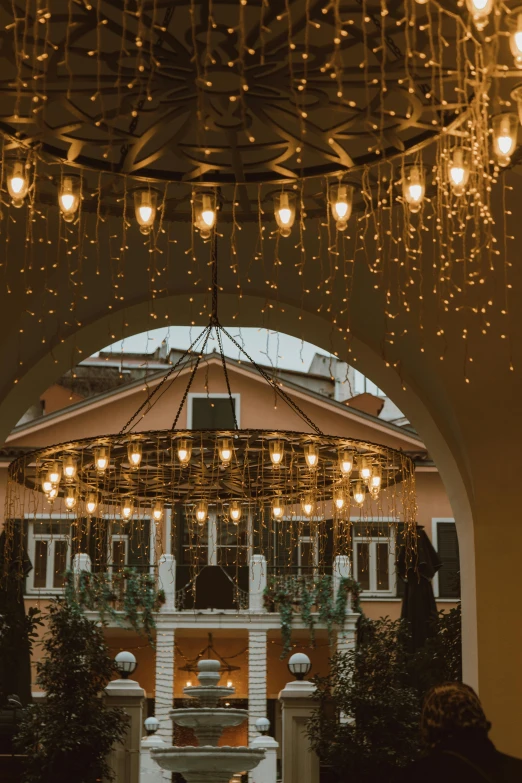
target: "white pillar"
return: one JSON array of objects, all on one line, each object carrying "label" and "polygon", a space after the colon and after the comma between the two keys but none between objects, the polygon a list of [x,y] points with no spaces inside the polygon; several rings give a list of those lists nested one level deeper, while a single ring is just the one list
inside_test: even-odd
[{"label": "white pillar", "polygon": [[[334,601],[336,600],[341,581],[343,579],[351,577],[351,567],[350,558],[345,555],[335,556],[333,568],[333,593]],[[350,597],[348,594],[347,598],[348,602],[348,611],[351,610],[349,605]]]},{"label": "white pillar", "polygon": [[267,707],[267,631],[249,631],[248,681],[248,709],[249,715],[248,735],[251,742],[258,733],[255,724],[260,717],[266,717]]},{"label": "white pillar", "polygon": [[174,689],[174,629],[162,621],[162,615],[158,612],[156,624],[156,661],[155,684],[155,716],[161,722],[157,734],[166,742],[168,746],[172,746],[172,723],[168,713],[173,709]]},{"label": "white pillar", "polygon": [[264,602],[264,593],[267,583],[267,566],[265,556],[259,555],[253,555],[250,560],[249,573],[249,610],[259,612],[265,611]]},{"label": "white pillar", "polygon": [[319,760],[315,752],[311,749],[307,731],[307,723],[317,705],[313,698],[316,686],[308,681],[295,681],[287,684],[278,696],[282,704],[282,776],[284,783],[319,783]]},{"label": "white pillar", "polygon": [[156,735],[144,737],[141,742],[140,769],[140,783],[163,783],[171,780],[171,774],[162,769],[151,757],[150,750],[153,748],[167,748],[166,744],[161,738]]},{"label": "white pillar", "polygon": [[79,553],[74,555],[72,569],[74,574],[79,575],[83,571],[91,572],[92,568],[90,556],[86,553]]},{"label": "white pillar", "polygon": [[110,707],[122,707],[129,717],[129,721],[123,740],[114,746],[109,757],[109,763],[114,775],[114,783],[140,783],[140,750],[142,730],[142,715],[145,692],[136,681],[129,679],[118,679],[109,683],[105,689],[107,702]]},{"label": "white pillar", "polygon": [[250,747],[260,749],[265,749],[265,757],[249,775],[251,779],[252,783],[276,783],[277,777],[277,751],[279,747],[279,743],[272,737],[268,736],[257,736],[250,742]]},{"label": "white pillar", "polygon": [[209,514],[208,525],[208,565],[218,565],[217,536],[218,536],[217,529],[217,515],[215,511],[211,511]]},{"label": "white pillar", "polygon": [[175,611],[176,570],[176,561],[173,555],[169,554],[163,554],[158,561],[158,588],[163,590],[165,594],[165,602],[160,608],[160,612],[171,612]]}]

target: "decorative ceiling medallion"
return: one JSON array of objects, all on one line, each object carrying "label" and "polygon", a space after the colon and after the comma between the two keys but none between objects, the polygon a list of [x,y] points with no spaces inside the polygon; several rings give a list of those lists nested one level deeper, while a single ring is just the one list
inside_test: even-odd
[{"label": "decorative ceiling medallion", "polygon": [[[477,46],[460,18],[430,4],[432,27],[425,30],[426,6],[416,6],[417,24],[414,30],[405,22],[403,3],[389,3],[383,15],[380,3],[348,4],[293,0],[251,0],[246,4],[216,0],[212,3],[163,0],[126,4],[126,14],[117,0],[103,0],[93,5],[75,2],[66,9],[51,2],[46,13],[17,0],[0,6],[0,22],[3,58],[0,85],[0,129],[11,138],[21,140],[45,154],[77,166],[157,180],[206,182],[210,184],[273,183],[325,175],[370,164],[422,147],[461,118],[473,96],[473,75],[477,66]],[[434,44],[432,30],[435,23],[438,37]]]}]

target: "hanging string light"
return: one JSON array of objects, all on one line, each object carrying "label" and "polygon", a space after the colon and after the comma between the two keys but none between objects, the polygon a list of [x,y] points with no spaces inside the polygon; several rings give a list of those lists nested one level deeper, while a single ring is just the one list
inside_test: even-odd
[{"label": "hanging string light", "polygon": [[233,501],[229,507],[229,515],[231,520],[234,524],[238,524],[241,518],[242,512],[241,506],[238,501]]},{"label": "hanging string light", "polygon": [[151,188],[141,188],[134,191],[134,203],[136,220],[140,228],[140,232],[145,235],[151,234],[150,233],[155,221],[157,206],[157,192]]},{"label": "hanging string light", "polygon": [[26,164],[19,159],[8,164],[7,185],[8,191],[11,197],[11,202],[14,207],[19,208],[23,206],[26,195],[27,196],[29,185],[26,169]]},{"label": "hanging string light", "polygon": [[283,502],[281,496],[277,495],[272,502],[272,515],[275,520],[282,519],[285,511]]},{"label": "hanging string light", "polygon": [[135,468],[139,468],[142,458],[142,446],[140,442],[135,441],[128,444],[128,457],[131,467]]},{"label": "hanging string light", "polygon": [[283,443],[278,439],[270,441],[269,448],[270,458],[273,465],[276,466],[280,465],[283,459],[284,449]]},{"label": "hanging string light", "polygon": [[343,487],[337,487],[334,491],[333,498],[336,509],[339,511],[343,509],[345,505],[346,500],[345,495],[345,491]]},{"label": "hanging string light", "polygon": [[296,214],[295,201],[296,201],[295,194],[289,191],[282,191],[274,195],[274,212],[280,235],[284,237],[289,237],[291,233],[291,229],[295,221]]},{"label": "hanging string light", "polygon": [[86,510],[89,515],[92,516],[94,515],[97,509],[98,503],[98,499],[96,493],[88,493],[86,500]]},{"label": "hanging string light", "polygon": [[75,458],[71,455],[65,455],[63,462],[63,473],[67,481],[73,480],[75,478],[77,469],[77,462]]},{"label": "hanging string light", "polygon": [[353,499],[355,503],[358,507],[362,507],[364,504],[366,493],[365,487],[361,482],[357,482],[354,487],[353,492]]},{"label": "hanging string light", "polygon": [[198,501],[195,511],[196,520],[201,526],[207,521],[208,513],[208,505],[205,500]]},{"label": "hanging string light", "polygon": [[80,203],[80,181],[79,177],[69,174],[63,176],[58,196],[58,200],[61,214],[63,219],[67,222],[71,222],[75,219]]},{"label": "hanging string light", "polygon": [[314,498],[310,495],[308,495],[303,498],[302,503],[302,510],[306,517],[310,517],[314,514],[315,506]]},{"label": "hanging string light", "polygon": [[319,458],[319,454],[317,446],[315,442],[309,442],[304,445],[303,450],[304,455],[306,463],[309,469],[317,468]]},{"label": "hanging string light", "polygon": [[492,120],[493,142],[494,151],[499,165],[503,167],[508,166],[511,160],[511,156],[516,147],[518,124],[518,117],[515,113],[509,112],[505,112],[494,116]]},{"label": "hanging string light", "polygon": [[121,518],[124,520],[128,520],[132,517],[134,509],[134,505],[131,499],[127,498],[123,503],[121,507]]},{"label": "hanging string light", "polygon": [[101,446],[96,449],[94,453],[94,458],[96,470],[100,473],[104,473],[107,469],[109,465],[109,448],[105,446]]},{"label": "hanging string light", "polygon": [[68,511],[72,511],[76,507],[77,501],[76,492],[73,487],[68,487],[67,494],[64,500],[64,503]]},{"label": "hanging string light", "polygon": [[233,451],[232,442],[230,438],[222,438],[219,442],[218,447],[218,451],[220,460],[223,467],[228,467],[232,458]]},{"label": "hanging string light", "polygon": [[354,456],[352,451],[345,450],[340,452],[339,459],[339,466],[341,473],[344,477],[348,477],[351,475],[354,465]]},{"label": "hanging string light", "polygon": [[158,500],[155,503],[152,510],[152,516],[155,522],[159,522],[163,519],[164,511],[164,506],[162,502]]},{"label": "hanging string light", "polygon": [[177,457],[179,461],[183,465],[187,465],[190,461],[192,453],[192,441],[188,438],[182,438],[178,440],[177,449]]}]

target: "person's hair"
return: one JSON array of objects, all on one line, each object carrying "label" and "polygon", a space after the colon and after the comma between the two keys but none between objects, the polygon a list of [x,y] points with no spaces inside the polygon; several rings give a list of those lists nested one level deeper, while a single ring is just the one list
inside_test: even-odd
[{"label": "person's hair", "polygon": [[450,682],[433,687],[426,695],[421,716],[421,734],[423,742],[429,747],[433,748],[443,742],[457,735],[470,732],[488,734],[491,725],[487,720],[480,701],[474,690],[469,686],[459,682]]}]

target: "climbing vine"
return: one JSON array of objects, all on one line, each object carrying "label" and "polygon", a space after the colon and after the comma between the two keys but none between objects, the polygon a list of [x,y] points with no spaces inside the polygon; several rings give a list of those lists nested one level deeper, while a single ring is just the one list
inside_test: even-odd
[{"label": "climbing vine", "polygon": [[165,600],[164,592],[156,589],[154,577],[145,573],[140,573],[132,568],[126,568],[121,572],[110,575],[103,573],[94,573],[83,571],[78,574],[68,571],[66,575],[65,590],[65,601],[83,611],[87,610],[98,612],[102,623],[106,625],[109,619],[123,626],[128,624],[139,633],[143,632],[152,646],[153,644],[152,634],[155,628],[154,614]]},{"label": "climbing vine", "polygon": [[334,627],[340,628],[344,627],[347,599],[350,594],[352,611],[362,615],[360,599],[361,586],[352,578],[341,578],[335,600],[333,594],[332,578],[326,574],[315,579],[288,577],[282,579],[278,576],[270,579],[264,592],[264,606],[269,611],[278,611],[280,616],[283,647],[281,659],[289,654],[292,644],[292,624],[294,613],[299,613],[304,625],[309,629],[312,646],[315,642],[315,626],[317,621],[326,627],[331,644]]}]

